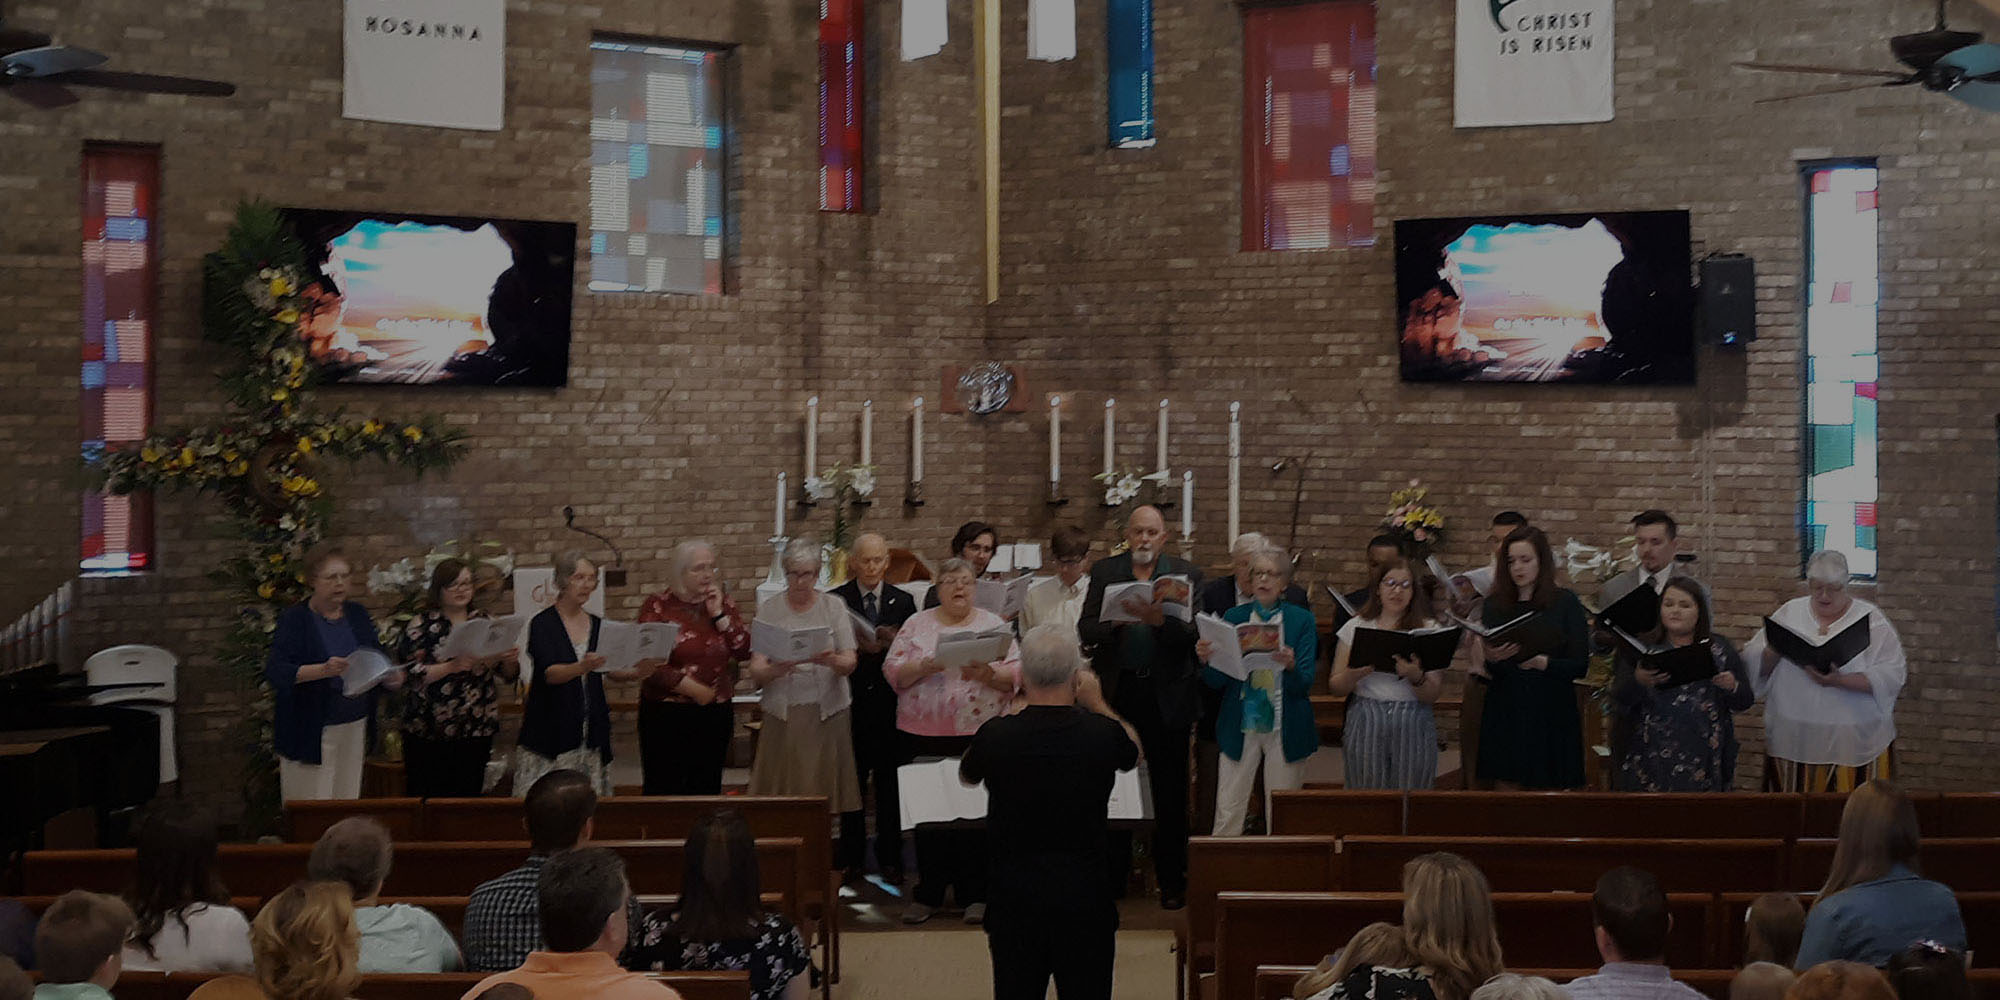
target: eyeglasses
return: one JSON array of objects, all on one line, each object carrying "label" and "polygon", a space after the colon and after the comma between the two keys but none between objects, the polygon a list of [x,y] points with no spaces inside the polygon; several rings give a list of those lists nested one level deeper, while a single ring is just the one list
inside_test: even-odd
[{"label": "eyeglasses", "polygon": [[788,580],[809,579],[817,579],[820,571],[817,568],[808,570],[789,570],[785,572],[785,576]]},{"label": "eyeglasses", "polygon": [[1413,589],[1413,581],[1407,580],[1384,580],[1381,584],[1382,587],[1393,590],[1409,590]]},{"label": "eyeglasses", "polygon": [[1278,579],[1282,578],[1282,574],[1278,571],[1274,570],[1256,570],[1251,573],[1252,579]]},{"label": "eyeglasses", "polygon": [[1058,565],[1065,566],[1075,566],[1080,565],[1087,561],[1088,556],[1077,556],[1079,557],[1067,558],[1058,557],[1056,561]]}]

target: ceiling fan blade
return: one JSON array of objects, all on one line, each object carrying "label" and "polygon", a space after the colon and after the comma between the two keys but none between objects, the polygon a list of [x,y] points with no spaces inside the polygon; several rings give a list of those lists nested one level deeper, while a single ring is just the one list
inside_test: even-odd
[{"label": "ceiling fan blade", "polygon": [[1760,71],[1865,77],[1900,80],[1908,79],[1911,75],[1904,72],[1809,65],[1744,62],[1732,63],[1737,68]]},{"label": "ceiling fan blade", "polygon": [[0,86],[0,91],[35,108],[46,110],[78,103],[78,96],[66,88],[44,80],[22,79]]},{"label": "ceiling fan blade", "polygon": [[109,59],[104,54],[85,49],[56,45],[26,49],[10,53],[4,57],[5,71],[9,76],[35,78],[91,68],[105,63]]},{"label": "ceiling fan blade", "polygon": [[127,72],[87,69],[65,73],[54,79],[65,84],[141,92],[221,97],[232,96],[236,91],[235,85],[227,82],[185,77]]},{"label": "ceiling fan blade", "polygon": [[1757,100],[1752,103],[1758,105],[1776,104],[1800,99],[1841,94],[1897,86],[1903,81],[1887,81],[1878,83],[1861,83],[1814,90]]},{"label": "ceiling fan blade", "polygon": [[42,33],[20,28],[11,28],[0,26],[0,52],[8,52],[45,47],[51,44],[51,37]]}]

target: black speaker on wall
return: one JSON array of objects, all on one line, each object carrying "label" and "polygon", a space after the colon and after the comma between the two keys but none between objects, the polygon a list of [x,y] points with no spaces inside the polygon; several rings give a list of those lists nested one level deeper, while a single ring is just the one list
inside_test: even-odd
[{"label": "black speaker on wall", "polygon": [[1755,280],[1753,259],[1747,256],[1734,254],[1708,256],[1700,261],[1698,321],[1703,341],[1721,347],[1742,346],[1756,339]]}]

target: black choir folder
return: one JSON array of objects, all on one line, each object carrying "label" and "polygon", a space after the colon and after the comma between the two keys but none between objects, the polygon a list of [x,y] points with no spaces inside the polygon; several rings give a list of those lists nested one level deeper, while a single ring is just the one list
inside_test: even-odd
[{"label": "black choir folder", "polygon": [[1490,645],[1514,643],[1520,646],[1518,657],[1523,659],[1559,651],[1566,645],[1566,639],[1552,618],[1541,612],[1530,610],[1506,622],[1489,627],[1454,616],[1449,617],[1468,630],[1480,636]]},{"label": "black choir folder", "polygon": [[1614,625],[1611,630],[1636,654],[1640,665],[1663,673],[1668,678],[1658,686],[1664,689],[1715,677],[1717,670],[1709,639],[1701,639],[1685,646],[1675,646],[1663,643],[1657,644],[1641,639]]},{"label": "black choir folder", "polygon": [[1764,623],[1767,644],[1784,658],[1822,674],[1830,674],[1867,649],[1872,642],[1868,617],[1864,616],[1840,632],[1821,641],[1801,635],[1766,617]]},{"label": "black choir folder", "polygon": [[1660,595],[1653,590],[1649,583],[1641,582],[1638,586],[1597,613],[1600,622],[1635,635],[1653,630],[1659,623]]},{"label": "black choir folder", "polygon": [[1425,672],[1448,669],[1462,637],[1459,627],[1433,627],[1404,632],[1357,625],[1354,633],[1352,650],[1348,661],[1350,667],[1371,667],[1386,673],[1394,673],[1396,668],[1394,658],[1399,656],[1416,658]]}]

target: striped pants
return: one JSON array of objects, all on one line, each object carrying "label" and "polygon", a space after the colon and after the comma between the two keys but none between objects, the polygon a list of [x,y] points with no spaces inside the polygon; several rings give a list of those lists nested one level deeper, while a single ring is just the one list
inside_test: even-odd
[{"label": "striped pants", "polygon": [[1387,701],[1358,697],[1350,700],[1343,725],[1342,745],[1345,786],[1351,789],[1431,789],[1435,784],[1439,752],[1433,707],[1418,701]]},{"label": "striped pants", "polygon": [[1859,767],[1796,762],[1767,755],[1764,770],[1763,790],[1777,792],[1825,792],[1846,793],[1874,778],[1893,779],[1894,743],[1875,759]]}]

